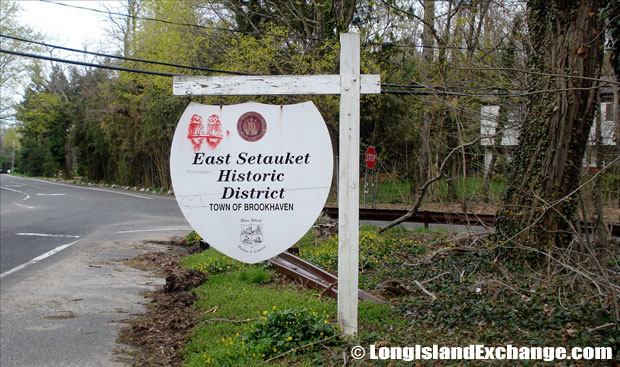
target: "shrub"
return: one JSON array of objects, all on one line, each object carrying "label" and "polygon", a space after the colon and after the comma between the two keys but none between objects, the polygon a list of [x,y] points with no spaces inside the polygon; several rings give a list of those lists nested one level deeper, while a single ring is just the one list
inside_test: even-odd
[{"label": "shrub", "polygon": [[196,244],[200,242],[203,239],[194,231],[192,231],[185,235],[184,239],[185,243],[187,246],[191,246]]},{"label": "shrub", "polygon": [[[281,311],[275,310],[275,306],[271,312],[263,311],[258,320],[251,324],[244,335],[240,336],[244,351],[248,355],[264,359],[268,359],[272,357],[302,346],[320,342],[325,345],[334,345],[340,342],[340,331],[337,324],[331,322],[325,310],[321,313],[308,309],[288,309]],[[313,345],[308,348],[313,349]]]}]

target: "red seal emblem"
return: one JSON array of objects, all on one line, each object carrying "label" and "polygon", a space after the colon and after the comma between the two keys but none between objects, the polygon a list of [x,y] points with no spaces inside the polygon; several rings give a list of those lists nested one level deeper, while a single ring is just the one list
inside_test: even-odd
[{"label": "red seal emblem", "polygon": [[267,126],[265,120],[263,116],[256,112],[247,112],[242,115],[239,119],[237,125],[237,129],[240,136],[245,140],[250,142],[254,142],[259,140],[265,135]]}]

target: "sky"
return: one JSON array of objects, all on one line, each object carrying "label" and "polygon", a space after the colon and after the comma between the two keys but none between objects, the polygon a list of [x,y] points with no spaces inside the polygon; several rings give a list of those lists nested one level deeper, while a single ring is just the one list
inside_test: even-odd
[{"label": "sky", "polygon": [[[106,15],[81,9],[77,9],[35,0],[18,0],[18,4],[22,10],[18,19],[21,24],[26,25],[42,33],[46,43],[67,47],[92,51],[110,50],[110,44],[105,29],[109,27],[109,22]],[[103,5],[113,8],[119,5],[120,1],[68,1],[57,1],[68,4],[104,10]],[[52,53],[54,57],[71,58],[79,60],[84,60],[79,54],[56,50]]]},{"label": "sky", "polygon": [[[82,50],[108,53],[114,53],[114,45],[110,40],[106,30],[111,26],[107,15],[86,10],[73,8],[36,0],[18,0],[16,2],[20,9],[17,21],[21,24],[30,28],[42,35],[41,41],[45,43]],[[41,55],[95,63],[99,62],[94,56],[63,50],[45,48],[35,53]],[[115,10],[121,5],[122,1],[53,0],[59,3],[65,3],[70,5],[105,10],[105,6]],[[11,90],[12,95],[11,99],[17,104],[22,98],[24,89]],[[23,88],[28,84],[28,74],[21,74]],[[41,62],[49,68],[50,62]]]}]

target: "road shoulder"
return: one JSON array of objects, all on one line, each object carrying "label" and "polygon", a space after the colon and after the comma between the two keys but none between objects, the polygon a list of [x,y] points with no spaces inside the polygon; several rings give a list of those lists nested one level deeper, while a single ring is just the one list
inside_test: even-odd
[{"label": "road shoulder", "polygon": [[126,366],[126,362],[118,354],[117,336],[124,324],[123,320],[134,318],[146,311],[146,300],[142,294],[152,290],[165,282],[150,272],[139,270],[126,264],[126,260],[146,252],[168,251],[167,245],[138,241],[123,241],[83,245],[65,255],[53,267],[44,267],[14,281],[9,279],[10,283],[3,280],[1,303],[1,338],[0,365],[5,366]]}]

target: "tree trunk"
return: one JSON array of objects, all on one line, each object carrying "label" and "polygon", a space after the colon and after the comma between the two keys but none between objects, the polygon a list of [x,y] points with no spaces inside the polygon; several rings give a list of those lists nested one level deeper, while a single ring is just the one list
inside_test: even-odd
[{"label": "tree trunk", "polygon": [[[432,104],[428,103],[425,109],[420,134],[421,140],[420,161],[419,169],[418,184],[411,187],[411,193],[414,197],[417,188],[423,183],[427,181],[429,177],[432,177],[431,167],[432,167],[431,131],[432,121]],[[422,39],[423,48],[422,53],[426,71],[423,76],[425,84],[430,84],[432,77],[430,70],[434,59],[433,55],[435,11],[434,1],[430,0],[424,0],[424,21]],[[429,102],[432,97],[427,97]]]},{"label": "tree trunk", "polygon": [[[593,218],[597,251],[596,251],[598,258],[601,263],[606,263],[608,253],[606,250],[609,236],[604,222],[603,203],[603,193],[602,178],[600,174],[595,180],[594,183],[592,198],[594,205],[594,218]],[[597,170],[602,168],[604,166],[601,146],[603,141],[602,138],[602,118],[600,108],[597,108],[595,115],[596,126],[595,127],[595,138],[594,145],[592,148]],[[600,106],[600,97],[597,100],[597,106]],[[586,221],[589,219],[584,216],[584,220]]]},{"label": "tree trunk", "polygon": [[543,249],[553,244],[565,248],[573,236],[570,230],[578,200],[575,195],[569,196],[580,185],[582,161],[594,115],[599,83],[595,79],[600,77],[604,37],[597,36],[604,28],[599,16],[604,0],[561,1],[531,0],[527,3],[531,50],[529,65],[532,72],[527,105],[527,117],[522,127],[518,151],[502,206],[497,214],[497,229],[499,234],[507,238],[519,235],[519,239],[530,246]]}]

